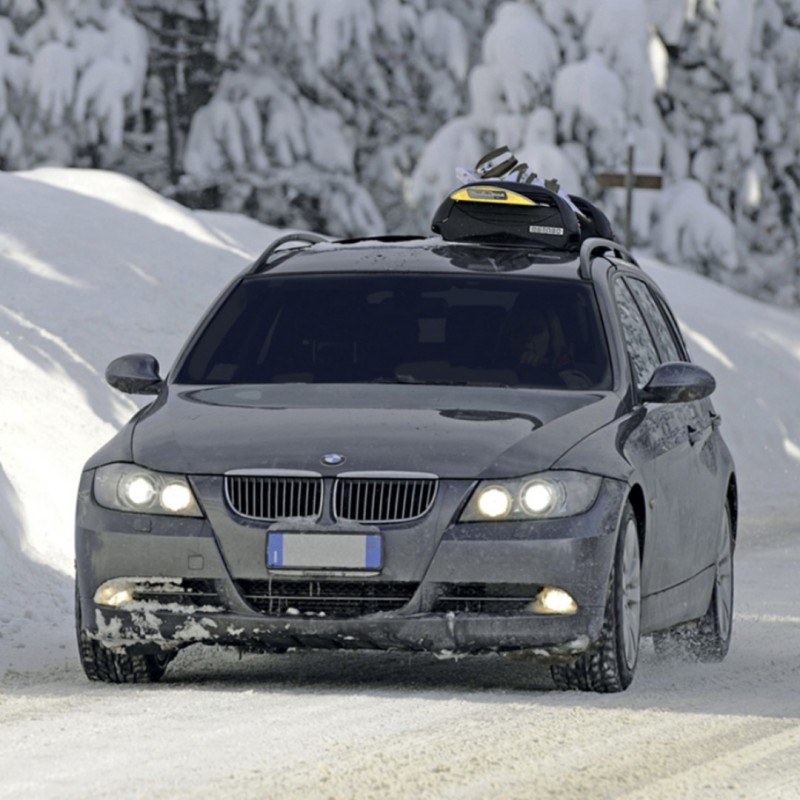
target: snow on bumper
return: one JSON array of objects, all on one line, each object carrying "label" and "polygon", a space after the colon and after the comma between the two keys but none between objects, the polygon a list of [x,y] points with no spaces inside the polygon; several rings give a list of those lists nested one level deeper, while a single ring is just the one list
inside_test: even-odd
[{"label": "snow on bumper", "polygon": [[127,610],[95,608],[95,627],[89,634],[111,648],[119,647],[144,652],[155,649],[169,649],[196,643],[214,644],[280,651],[291,648],[412,650],[452,654],[513,650],[530,650],[544,659],[568,656],[586,651],[599,637],[603,619],[603,608],[585,609],[571,616],[497,616],[457,613],[404,615],[383,613],[355,619],[277,618],[231,613],[179,613],[139,604],[137,608]]}]

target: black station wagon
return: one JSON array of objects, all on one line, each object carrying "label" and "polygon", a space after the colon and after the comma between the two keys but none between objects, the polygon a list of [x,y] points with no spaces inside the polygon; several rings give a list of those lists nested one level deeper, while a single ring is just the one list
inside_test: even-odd
[{"label": "black station wagon", "polygon": [[703,661],[724,658],[731,636],[737,495],[734,467],[709,396],[716,385],[710,373],[692,363],[663,293],[612,235],[605,216],[589,203],[523,184],[497,182],[462,187],[445,200],[434,218],[434,236],[333,241],[311,234],[291,234],[278,240],[229,285],[198,325],[165,379],[152,355],[134,354],[112,361],[106,379],[118,390],[156,397],[87,463],[80,483],[76,525],[78,642],[82,664],[89,679],[113,682],[157,681],[180,648],[197,643],[229,645],[268,653],[298,648],[378,648],[452,654],[522,651],[550,666],[556,687],[612,692],[626,689],[634,676],[642,635],[653,635],[658,653],[673,649]]}]

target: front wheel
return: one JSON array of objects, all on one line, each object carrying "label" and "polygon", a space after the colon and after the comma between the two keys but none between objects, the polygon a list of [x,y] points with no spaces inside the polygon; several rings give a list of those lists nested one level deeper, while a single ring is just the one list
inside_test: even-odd
[{"label": "front wheel", "polygon": [[624,691],[633,680],[638,659],[640,639],[641,592],[641,566],[638,523],[632,506],[627,502],[622,515],[610,580],[609,592],[600,646],[596,651],[583,655],[570,665],[552,667],[551,672],[557,687],[561,689],[576,689],[606,693]]},{"label": "front wheel", "polygon": [[82,668],[89,680],[111,683],[150,683],[159,681],[163,676],[174,654],[166,651],[156,654],[129,654],[123,650],[118,651],[110,649],[100,642],[91,638],[82,625],[80,597],[76,585],[75,616],[78,651]]}]

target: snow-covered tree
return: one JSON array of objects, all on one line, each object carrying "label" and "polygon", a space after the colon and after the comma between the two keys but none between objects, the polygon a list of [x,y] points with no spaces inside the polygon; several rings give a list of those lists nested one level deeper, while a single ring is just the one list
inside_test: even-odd
[{"label": "snow-covered tree", "polygon": [[4,15],[0,20],[0,102],[4,112],[0,133],[0,152],[6,164],[22,166],[44,162],[106,164],[113,162],[121,152],[126,118],[138,109],[144,89],[147,66],[147,43],[142,29],[132,17],[124,0],[50,0],[42,4],[24,0],[7,0],[0,9]]},{"label": "snow-covered tree", "polygon": [[227,0],[216,4],[219,28],[217,56],[226,67],[211,101],[194,116],[185,154],[186,187],[215,187],[225,207],[250,211],[277,224],[316,228],[336,234],[374,233],[402,228],[408,220],[403,200],[406,181],[429,134],[463,107],[471,50],[471,26],[481,27],[492,4],[413,0]]},{"label": "snow-covered tree", "polygon": [[148,81],[146,93],[135,130],[128,133],[129,153],[123,168],[145,178],[150,185],[163,191],[173,192],[183,173],[183,158],[189,129],[195,113],[207,103],[222,71],[222,66],[217,60],[215,51],[218,32],[216,10],[212,5],[194,0],[128,0],[132,13],[147,32],[149,45]]},{"label": "snow-covered tree", "polygon": [[[541,176],[557,178],[566,192],[595,196],[594,171],[617,168],[623,164],[629,139],[636,141],[640,156],[657,164],[660,158],[659,137],[652,134],[661,127],[655,100],[656,90],[649,64],[646,8],[643,0],[602,0],[592,3],[525,2],[521,0],[503,3],[483,38],[482,61],[470,71],[470,112],[447,123],[431,140],[414,173],[413,198],[422,220],[453,184],[456,165],[471,166],[484,151],[504,143]],[[612,216],[616,206],[612,196],[610,204]]]},{"label": "snow-covered tree", "polygon": [[19,43],[17,33],[9,17],[0,17],[0,168],[12,167],[21,162],[25,148],[24,137],[20,117],[24,108],[26,60],[19,52]]},{"label": "snow-covered tree", "polygon": [[104,166],[125,171],[188,204],[242,211],[277,225],[315,229],[338,235],[427,230],[433,210],[455,183],[455,166],[472,166],[485,151],[504,143],[543,177],[557,177],[566,191],[598,200],[620,228],[626,193],[596,188],[596,172],[624,169],[629,142],[635,144],[636,170],[663,173],[663,192],[636,192],[633,223],[634,242],[744,290],[789,303],[800,303],[800,213],[800,60],[800,11],[797,0],[441,0],[0,0],[0,169],[18,169],[45,163]]},{"label": "snow-covered tree", "polygon": [[[671,157],[664,163],[669,178],[674,181],[689,177],[703,186],[710,202],[727,220],[739,251],[733,270],[730,261],[722,265],[727,272],[705,265],[705,270],[740,288],[776,298],[783,302],[797,303],[800,273],[796,256],[800,240],[800,138],[797,134],[800,78],[797,55],[800,44],[800,11],[793,0],[699,0],[687,5],[683,18],[664,27],[673,54],[664,95],[664,119],[669,131]],[[665,230],[676,229],[669,218],[659,228],[655,243],[660,253],[674,251],[674,240],[662,238]],[[695,264],[694,252],[684,253]]]},{"label": "snow-covered tree", "polygon": [[559,177],[565,190],[599,200],[619,228],[623,216],[624,192],[615,188],[598,194],[594,173],[625,168],[628,143],[634,144],[637,171],[663,172],[666,187],[660,194],[637,191],[632,230],[636,244],[652,245],[659,254],[751,292],[797,303],[800,268],[794,266],[800,238],[800,139],[797,135],[800,70],[796,56],[800,43],[800,14],[795,0],[586,0],[567,4],[556,0],[509,0],[500,6],[482,41],[481,61],[470,72],[469,110],[446,123],[432,136],[414,171],[412,198],[422,223],[453,183],[456,165],[471,166],[483,152],[504,143],[543,177]]}]

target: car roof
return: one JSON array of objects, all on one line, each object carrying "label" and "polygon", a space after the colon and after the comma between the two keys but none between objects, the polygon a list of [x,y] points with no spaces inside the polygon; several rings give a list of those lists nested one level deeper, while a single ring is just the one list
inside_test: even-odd
[{"label": "car roof", "polygon": [[533,274],[550,277],[577,277],[579,261],[575,253],[544,249],[528,249],[447,242],[438,237],[431,237],[398,241],[352,240],[316,244],[288,251],[279,251],[266,265],[253,265],[252,274],[302,274],[326,272],[370,272],[461,273],[484,274],[513,273],[520,275]]},{"label": "car roof", "polygon": [[453,273],[480,275],[498,274],[591,280],[590,261],[597,256],[608,255],[627,264],[638,266],[635,260],[619,243],[597,238],[584,241],[579,252],[542,246],[447,241],[438,236],[422,237],[378,237],[332,241],[316,234],[287,234],[274,242],[245,270],[245,275],[280,275],[332,273],[373,273],[404,272],[444,274]]}]

